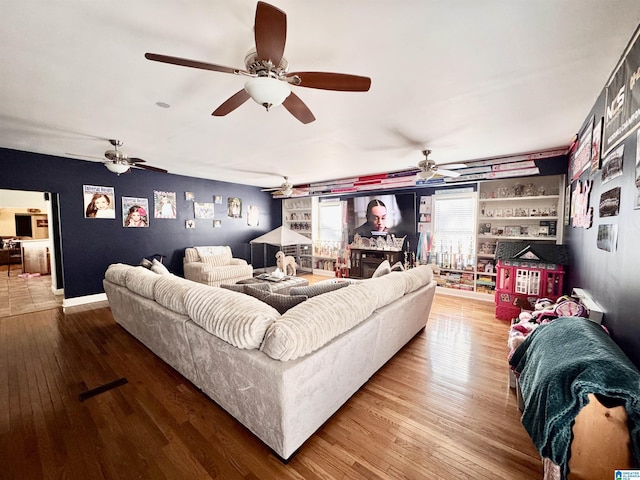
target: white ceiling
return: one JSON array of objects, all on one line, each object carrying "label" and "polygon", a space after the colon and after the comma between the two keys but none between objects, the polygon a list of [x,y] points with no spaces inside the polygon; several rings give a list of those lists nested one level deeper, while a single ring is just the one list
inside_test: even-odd
[{"label": "white ceiling", "polygon": [[[349,93],[292,87],[316,116],[316,121],[304,126],[281,107],[267,112],[251,100],[225,117],[212,117],[211,112],[244,85],[244,77],[154,62],[144,59],[145,51],[243,68],[245,54],[253,46],[254,0],[190,0],[186,2],[149,0],[42,1],[3,0],[0,34],[0,146],[100,162],[111,138],[123,140],[125,152],[173,173],[267,187],[279,185],[284,174],[295,184],[407,169],[422,159],[419,149],[432,148],[432,158],[441,164],[566,146],[581,125],[640,21],[640,0],[318,0],[314,1],[274,0],[270,2],[287,13],[288,31],[285,53],[291,71],[322,71],[371,76],[372,86],[367,93]],[[159,108],[155,102],[166,102],[171,108]]]}]

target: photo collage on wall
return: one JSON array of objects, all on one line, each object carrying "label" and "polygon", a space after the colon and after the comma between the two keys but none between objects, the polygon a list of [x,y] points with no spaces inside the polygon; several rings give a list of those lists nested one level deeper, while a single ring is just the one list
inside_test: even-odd
[{"label": "photo collage on wall", "polygon": [[[122,220],[122,227],[127,228],[149,228],[151,215],[149,208],[153,207],[153,219],[177,219],[177,199],[176,192],[154,190],[152,204],[147,197],[121,196]],[[116,199],[114,187],[108,186],[83,185],[83,205],[85,218],[91,218],[116,219]],[[195,229],[197,225],[197,220],[212,220],[212,228],[222,228],[222,220],[215,218],[216,209],[215,205],[223,205],[223,195],[212,195],[212,202],[197,202],[194,192],[184,191],[184,200],[193,203],[193,218],[185,220],[185,229]],[[238,197],[227,197],[227,218],[242,218],[242,199]],[[247,226],[259,226],[260,207],[256,205],[249,205],[246,212]],[[224,210],[218,208],[220,214]]]}]

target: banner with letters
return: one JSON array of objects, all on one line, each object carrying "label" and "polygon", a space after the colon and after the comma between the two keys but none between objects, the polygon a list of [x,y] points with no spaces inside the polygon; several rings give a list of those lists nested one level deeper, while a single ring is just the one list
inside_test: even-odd
[{"label": "banner with letters", "polygon": [[640,43],[639,39],[640,31],[640,26],[634,34],[630,43],[605,88],[606,94],[604,118],[604,129],[602,141],[603,157],[611,151],[640,126]]}]

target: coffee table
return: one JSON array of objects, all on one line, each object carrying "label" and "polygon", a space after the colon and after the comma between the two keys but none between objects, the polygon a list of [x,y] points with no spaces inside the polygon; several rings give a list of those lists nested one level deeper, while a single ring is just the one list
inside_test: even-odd
[{"label": "coffee table", "polygon": [[308,286],[308,280],[304,278],[288,276],[277,282],[256,278],[258,277],[238,281],[237,284],[268,283],[272,293],[289,294],[290,289],[293,287],[297,287]]}]

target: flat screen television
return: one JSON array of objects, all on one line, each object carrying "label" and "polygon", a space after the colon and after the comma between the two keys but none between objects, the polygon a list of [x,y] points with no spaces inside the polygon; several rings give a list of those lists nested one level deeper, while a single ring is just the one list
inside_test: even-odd
[{"label": "flat screen television", "polygon": [[400,193],[396,194],[363,195],[346,198],[347,212],[347,223],[349,235],[349,242],[353,241],[355,233],[368,238],[390,234],[400,237],[407,236],[413,238],[416,234],[416,202],[415,193]]}]

